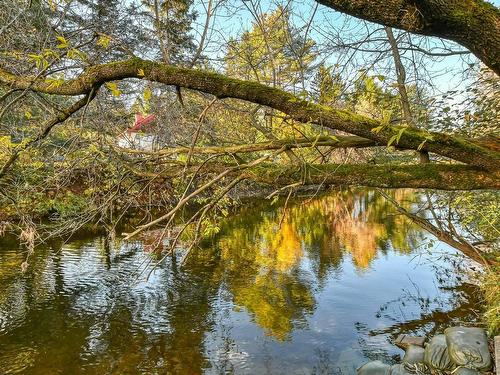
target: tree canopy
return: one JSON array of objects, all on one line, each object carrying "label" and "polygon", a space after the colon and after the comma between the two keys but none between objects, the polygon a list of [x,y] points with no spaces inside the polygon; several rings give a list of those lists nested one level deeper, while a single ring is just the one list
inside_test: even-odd
[{"label": "tree canopy", "polygon": [[[171,222],[187,201],[197,200],[203,205],[197,220],[219,205],[233,188],[245,181],[280,188],[314,185],[432,188],[447,190],[499,189],[500,185],[499,101],[500,11],[496,6],[481,0],[427,1],[312,1],[303,3],[271,1],[265,11],[262,2],[252,0],[233,3],[221,0],[187,1],[170,0],[112,1],[86,0],[62,1],[28,1],[19,8],[17,1],[3,0],[0,15],[0,136],[0,182],[6,211],[19,214],[41,196],[53,196],[47,205],[60,212],[67,202],[82,198],[91,201],[88,216],[110,220],[106,210],[120,207],[168,205],[171,211],[137,230],[165,221]],[[139,131],[131,125],[135,113],[154,114],[155,122]],[[464,78],[456,90],[439,90],[460,74]]]}]

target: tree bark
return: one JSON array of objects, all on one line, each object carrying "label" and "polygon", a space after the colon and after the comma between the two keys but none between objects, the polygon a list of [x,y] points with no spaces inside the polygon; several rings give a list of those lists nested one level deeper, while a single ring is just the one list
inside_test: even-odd
[{"label": "tree bark", "polygon": [[[470,166],[454,164],[441,164],[383,165],[361,164],[303,164],[299,166],[282,165],[268,162],[254,167],[248,167],[240,174],[244,179],[273,186],[278,188],[292,185],[359,186],[385,188],[420,188],[453,191],[458,190],[468,191],[477,190],[500,190],[500,171],[488,172]],[[159,178],[166,179],[178,177],[180,172],[176,165],[171,168],[164,168],[162,172],[137,169],[125,162],[123,166],[132,173],[138,176],[146,178]],[[203,163],[202,174],[220,174],[238,166],[234,164],[213,163]],[[199,170],[200,164],[190,166],[191,173]],[[231,178],[235,172],[226,174]],[[238,175],[241,170],[237,170]]]},{"label": "tree bark", "polygon": [[341,12],[366,20],[387,26],[406,30],[413,33],[444,38],[457,42],[467,48],[498,75],[500,75],[500,10],[492,4],[482,0],[386,0],[382,1],[364,0],[316,0],[317,2]]},{"label": "tree bark", "polygon": [[[398,89],[400,96],[400,101],[404,118],[406,122],[409,126],[415,126],[414,118],[412,113],[409,99],[406,87],[406,70],[402,62],[396,38],[395,38],[391,27],[384,27],[390,44],[395,66],[398,85]],[[418,151],[420,162],[424,164],[431,162],[427,151]]]},{"label": "tree bark", "polygon": [[279,110],[298,122],[311,123],[342,131],[372,140],[379,145],[386,145],[390,139],[397,135],[398,139],[393,145],[400,148],[427,151],[488,170],[500,170],[500,152],[496,151],[495,147],[487,148],[463,138],[435,132],[429,132],[411,127],[404,128],[383,124],[376,120],[343,110],[331,108],[306,101],[279,89],[266,86],[259,83],[230,78],[216,73],[200,70],[176,67],[165,64],[135,58],[128,60],[115,62],[91,67],[76,78],[67,80],[56,86],[49,82],[35,81],[30,77],[17,76],[0,68],[0,84],[7,85],[14,89],[25,89],[52,94],[65,95],[79,95],[90,92],[106,82],[131,78],[145,79],[175,86],[183,87],[208,93],[220,98],[237,98]]},{"label": "tree bark", "polygon": [[363,148],[376,146],[376,143],[365,138],[354,136],[337,136],[335,137],[325,136],[315,138],[279,139],[266,142],[262,142],[251,144],[243,144],[228,146],[185,147],[177,147],[167,148],[156,151],[150,151],[116,148],[120,151],[131,154],[150,155],[157,157],[163,157],[180,154],[184,154],[188,153],[209,155],[222,154],[232,154],[258,152],[276,150],[283,148],[287,150],[302,148],[320,147],[345,148]]},{"label": "tree bark", "polygon": [[459,165],[431,164],[425,165],[418,164],[412,165],[367,165],[363,164],[345,165],[336,165],[328,164],[311,166],[303,168],[261,164],[260,166],[246,170],[243,175],[247,179],[271,185],[275,187],[285,186],[300,182],[306,185],[322,184],[326,186],[359,186],[389,188],[425,188],[441,190],[469,190],[500,189],[500,171],[490,173],[473,168],[469,166]]}]

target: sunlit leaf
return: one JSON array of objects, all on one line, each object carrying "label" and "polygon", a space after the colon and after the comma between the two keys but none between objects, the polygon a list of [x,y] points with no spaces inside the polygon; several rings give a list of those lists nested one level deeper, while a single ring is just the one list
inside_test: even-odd
[{"label": "sunlit leaf", "polygon": [[118,97],[121,95],[121,92],[118,87],[116,83],[111,82],[107,82],[109,83],[106,83],[106,87],[110,90],[113,96]]},{"label": "sunlit leaf", "polygon": [[398,136],[397,134],[393,136],[389,139],[389,140],[387,144],[387,147],[390,147],[395,140],[396,142],[396,140]]},{"label": "sunlit leaf", "polygon": [[152,93],[151,89],[147,88],[144,90],[143,97],[146,102],[147,102],[151,99],[152,95]]},{"label": "sunlit leaf", "polygon": [[59,49],[65,49],[69,47],[69,42],[62,36],[57,36],[57,39],[59,43],[56,47]]},{"label": "sunlit leaf", "polygon": [[108,49],[111,40],[108,36],[102,35],[100,35],[98,39],[96,44],[101,47],[106,49],[107,47]]}]

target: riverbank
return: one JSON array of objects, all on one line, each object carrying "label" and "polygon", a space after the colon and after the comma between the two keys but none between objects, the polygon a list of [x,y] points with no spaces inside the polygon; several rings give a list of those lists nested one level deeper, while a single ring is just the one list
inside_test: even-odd
[{"label": "riverbank", "polygon": [[464,375],[495,374],[495,353],[494,340],[488,338],[485,330],[477,327],[469,327],[458,326],[446,328],[441,334],[430,337],[413,337],[405,335],[399,335],[394,344],[406,351],[401,363],[390,366],[380,361],[373,361],[363,364],[357,371],[357,375],[374,375],[387,373],[392,375],[429,374],[453,374]]}]

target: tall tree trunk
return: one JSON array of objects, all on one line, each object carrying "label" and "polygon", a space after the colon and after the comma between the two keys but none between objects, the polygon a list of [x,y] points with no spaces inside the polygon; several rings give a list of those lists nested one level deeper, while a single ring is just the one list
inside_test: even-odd
[{"label": "tall tree trunk", "polygon": [[[408,97],[406,86],[406,71],[401,59],[398,46],[391,27],[384,27],[390,44],[395,65],[398,85],[398,89],[400,96],[400,100],[404,119],[408,126],[415,127],[415,122],[411,111],[409,98]],[[429,153],[426,151],[417,151],[419,155],[420,163],[425,164],[430,162]]]}]

